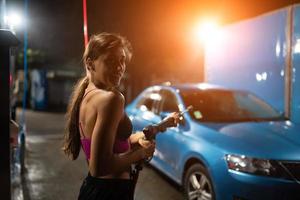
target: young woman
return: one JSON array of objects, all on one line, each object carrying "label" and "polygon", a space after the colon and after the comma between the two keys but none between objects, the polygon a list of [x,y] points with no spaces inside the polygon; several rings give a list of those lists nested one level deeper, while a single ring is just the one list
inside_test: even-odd
[{"label": "young woman", "polygon": [[78,157],[81,147],[86,156],[88,162],[89,172],[81,187],[78,199],[82,200],[105,199],[120,199],[125,200],[133,199],[134,187],[134,183],[130,174],[132,164],[149,157],[153,155],[155,149],[155,145],[152,141],[147,141],[140,145],[133,146],[144,136],[142,132],[131,135],[132,131],[132,125],[129,118],[124,111],[124,97],[117,89],[124,74],[127,62],[131,59],[131,45],[125,38],[116,34],[106,33],[102,33],[97,35],[92,36],[87,46],[83,56],[83,61],[87,72],[87,76],[81,79],[75,87],[68,109],[67,116],[67,125],[64,143],[64,152],[74,160]]}]

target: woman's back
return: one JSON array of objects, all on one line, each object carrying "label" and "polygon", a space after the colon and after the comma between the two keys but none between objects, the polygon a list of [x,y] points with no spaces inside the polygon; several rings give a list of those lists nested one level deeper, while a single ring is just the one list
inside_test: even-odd
[{"label": "woman's back", "polygon": [[81,138],[85,138],[87,139],[92,137],[92,133],[97,119],[97,109],[96,109],[93,101],[96,101],[92,98],[95,98],[95,95],[100,96],[101,96],[104,91],[94,88],[95,89],[87,89],[86,91],[83,99],[80,106],[79,116],[79,120],[81,131]]},{"label": "woman's back", "polygon": [[[90,160],[93,154],[92,149],[92,142],[93,134],[97,135],[97,128],[94,128],[98,125],[95,123],[103,123],[103,116],[107,116],[107,111],[108,113],[107,107],[110,96],[115,96],[123,98],[123,96],[117,91],[106,91],[99,89],[91,89],[87,88],[83,99],[80,107],[79,118],[79,122],[81,138],[81,144],[84,151],[86,155],[87,160]],[[114,153],[124,153],[130,151],[130,146],[128,138],[130,137],[132,130],[132,125],[130,120],[123,110],[119,113],[121,114],[120,121],[114,123],[117,123],[117,127],[111,151]],[[104,177],[124,177],[128,178],[128,169],[125,174],[111,174]],[[101,136],[99,139],[104,141],[98,141],[103,144],[107,142],[106,136],[107,132],[104,132],[105,135]],[[91,165],[90,168],[96,168],[98,167]],[[94,155],[94,159],[98,159],[98,157]],[[102,150],[102,145],[98,147]],[[116,121],[113,117],[111,120]],[[102,154],[105,152],[99,152]]]}]

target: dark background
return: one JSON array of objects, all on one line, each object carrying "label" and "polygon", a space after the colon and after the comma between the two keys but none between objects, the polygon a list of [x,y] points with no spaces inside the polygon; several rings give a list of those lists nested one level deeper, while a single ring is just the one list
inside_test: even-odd
[{"label": "dark background", "polygon": [[[134,87],[134,95],[147,85],[168,80],[179,82],[198,82],[203,80],[203,63],[201,45],[197,46],[191,37],[191,30],[196,22],[208,17],[215,17],[221,25],[224,25],[249,18],[299,2],[300,0],[254,0],[250,1],[242,0],[197,0],[182,1],[170,0],[128,0],[124,1],[120,0],[101,1],[97,0],[87,0],[88,22],[88,31],[89,35],[104,31],[109,32],[116,32],[127,37],[132,43],[134,50],[133,60],[129,65],[127,70],[129,83]],[[42,50],[46,55],[42,66],[48,69],[60,69],[73,70],[83,74],[81,56],[84,49],[83,28],[82,1],[66,0],[62,1],[56,0],[29,0],[28,33],[29,48]],[[11,7],[18,6],[22,11],[23,1],[12,0],[6,3]],[[22,41],[22,30],[19,30],[18,35]]]}]

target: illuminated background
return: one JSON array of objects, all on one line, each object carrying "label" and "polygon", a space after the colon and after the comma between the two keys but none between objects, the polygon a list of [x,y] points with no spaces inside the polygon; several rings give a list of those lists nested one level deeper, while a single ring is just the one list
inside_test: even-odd
[{"label": "illuminated background", "polygon": [[[258,15],[279,8],[295,3],[300,2],[300,0],[254,0],[250,1],[240,0],[214,0],[210,1],[198,0],[181,1],[167,0],[136,1],[130,0],[123,1],[117,0],[105,1],[87,0],[88,22],[88,31],[90,35],[104,31],[120,33],[128,38],[132,43],[134,50],[134,57],[128,68],[127,84],[132,88],[129,97],[133,97],[145,87],[152,84],[170,80],[174,82],[198,82],[203,80],[203,58],[202,45],[195,36],[194,31],[199,24],[208,20],[214,20],[221,26]],[[28,28],[29,48],[39,49],[46,54],[41,65],[48,69],[62,69],[74,71],[79,73],[83,72],[81,65],[81,57],[84,47],[83,35],[82,0],[76,1],[67,0],[61,1],[55,0],[49,1],[29,0],[29,18]],[[7,1],[8,7],[18,7],[22,11],[22,0]],[[22,32],[18,31],[17,35],[22,36]]]}]

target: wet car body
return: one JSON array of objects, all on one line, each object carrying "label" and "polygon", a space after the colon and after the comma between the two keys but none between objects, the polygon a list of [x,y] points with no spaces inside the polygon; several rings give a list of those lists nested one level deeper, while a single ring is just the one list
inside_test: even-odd
[{"label": "wet car body", "polygon": [[245,91],[237,91],[210,84],[202,83],[200,84],[187,84],[168,86],[163,85],[150,87],[145,90],[130,104],[126,107],[126,111],[132,121],[135,130],[140,131],[147,125],[160,122],[168,113],[185,110],[191,104],[194,108],[190,113],[185,113],[181,122],[177,127],[171,128],[156,136],[156,152],[150,163],[183,187],[188,199],[215,199],[220,200],[245,199],[273,199],[300,199],[300,126],[284,118],[282,114],[278,113],[270,106],[254,95]]}]

